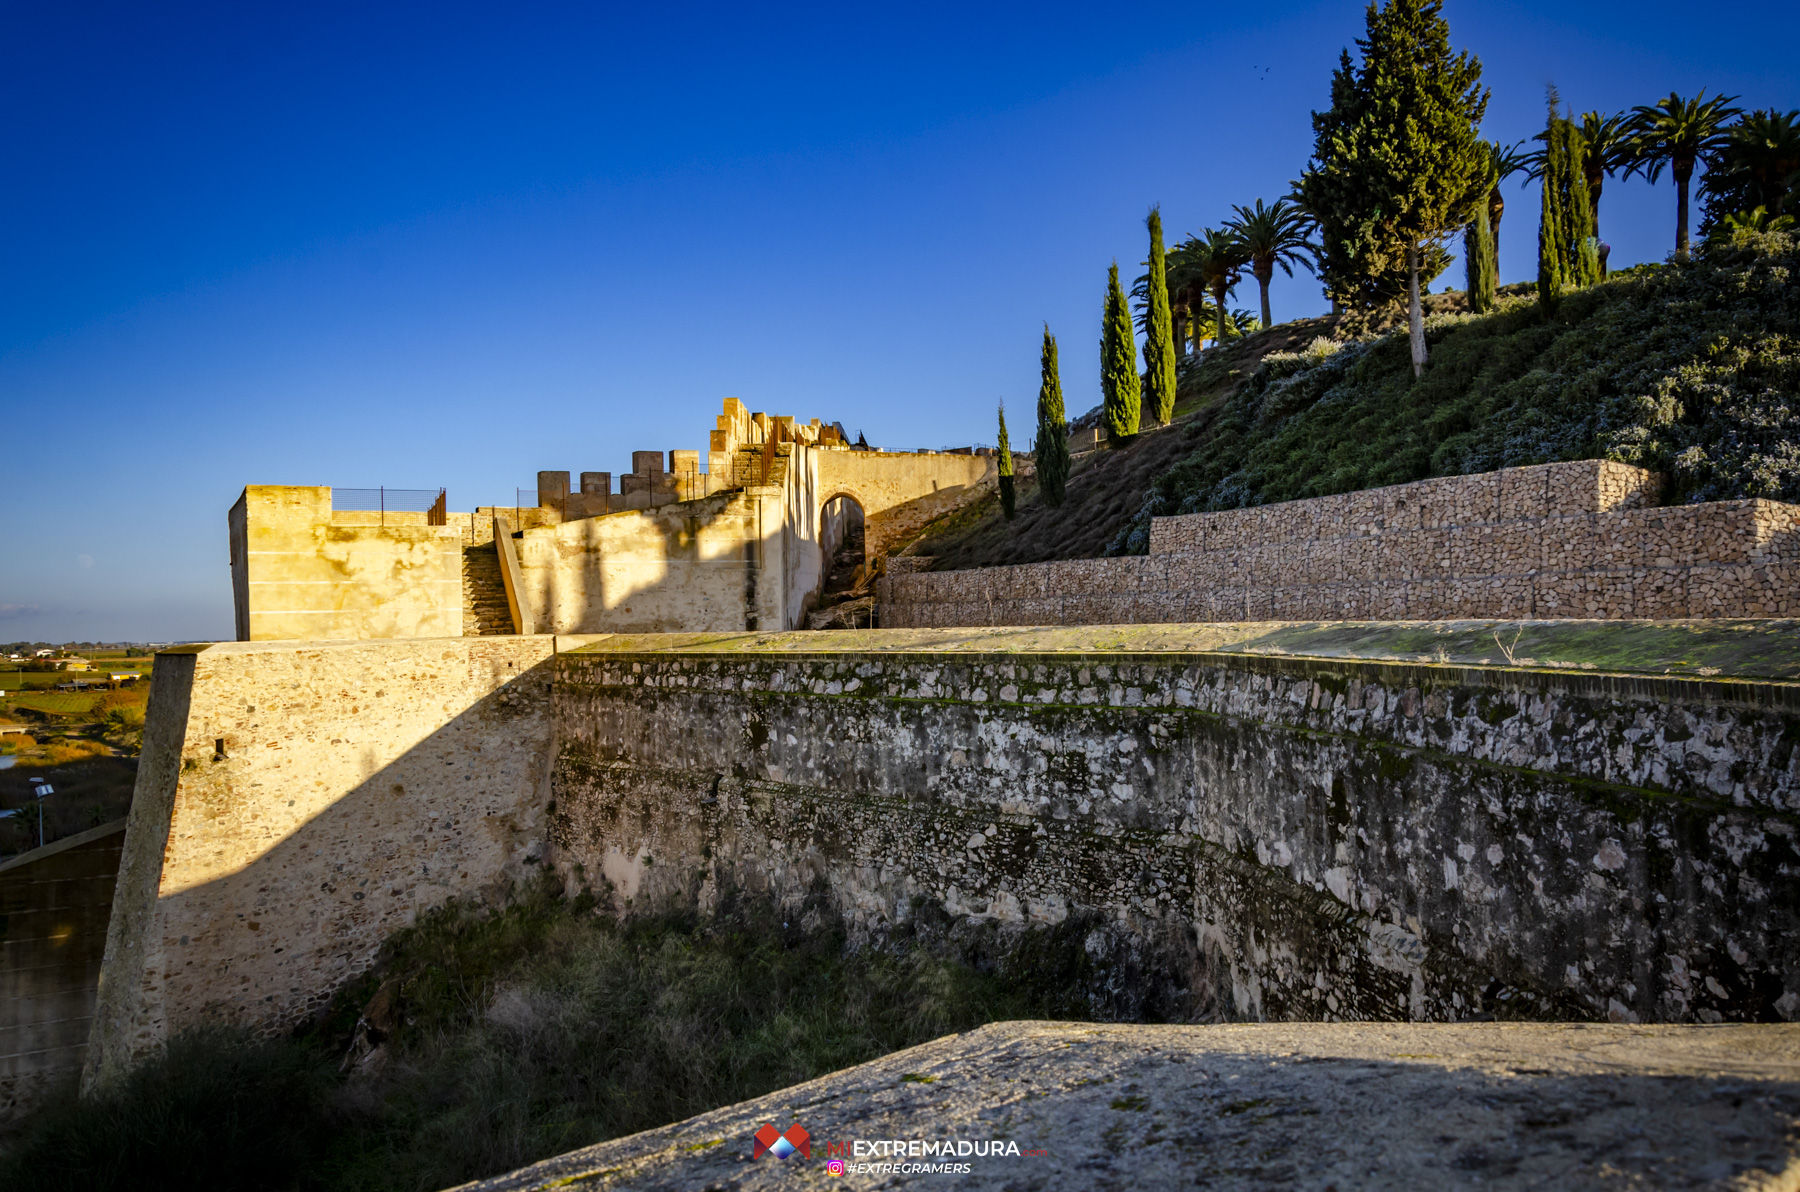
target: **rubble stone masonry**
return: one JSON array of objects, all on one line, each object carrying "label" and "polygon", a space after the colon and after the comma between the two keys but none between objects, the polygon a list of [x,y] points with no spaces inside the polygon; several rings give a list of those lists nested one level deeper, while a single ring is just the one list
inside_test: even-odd
[{"label": "rubble stone masonry", "polygon": [[1476,618],[1652,618],[1789,616],[1800,610],[1800,508],[1769,500],[1747,500],[1661,507],[1657,474],[1607,461],[1581,461],[1454,477],[1245,509],[1153,519],[1149,555],[945,572],[892,573],[882,581],[881,616],[886,627],[1293,620],[1426,620]]}]

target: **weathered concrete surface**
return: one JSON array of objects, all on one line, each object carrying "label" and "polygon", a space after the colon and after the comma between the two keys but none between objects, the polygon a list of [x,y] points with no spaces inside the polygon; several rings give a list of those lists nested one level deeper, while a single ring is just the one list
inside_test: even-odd
[{"label": "weathered concrete surface", "polygon": [[92,1017],[125,824],[118,820],[0,862],[0,1122],[29,1105],[51,1084],[80,1072]]},{"label": "weathered concrete surface", "polygon": [[552,728],[548,690],[555,638],[540,636],[188,647],[160,654],[153,674],[144,748],[124,845],[84,1082],[111,1079],[181,1026],[211,1017],[271,1029],[303,1019],[370,963],[383,939],[432,905],[528,874],[543,860]]},{"label": "weathered concrete surface", "polygon": [[[553,1188],[658,1190],[907,1187],[1103,1190],[1162,1188],[1360,1190],[1464,1188],[1645,1189],[1707,1188],[1786,1192],[1800,1188],[1800,1026],[1647,1027],[1502,1024],[1117,1026],[1027,1022],[1000,1024],[940,1040],[766,1096],[464,1186],[467,1192],[519,1192]],[[967,1174],[826,1172],[831,1144],[858,1140],[1016,1141],[1020,1153],[965,1157]],[[811,1134],[812,1157],[752,1158],[752,1135],[767,1122],[784,1131],[797,1121]],[[850,1162],[932,1164],[922,1153],[899,1160],[853,1156]]]},{"label": "weathered concrete surface", "polygon": [[[610,639],[558,657],[555,859],[573,883],[603,876],[632,904],[701,906],[739,888],[878,937],[947,921],[951,936],[996,936],[1001,953],[1052,927],[1086,941],[1077,981],[1095,1018],[1455,1020],[1471,1014],[1661,1022],[1800,1018],[1800,686],[1785,683],[1193,652],[1179,627],[1160,627],[1155,648],[1031,651],[997,630],[986,653],[973,632],[899,634],[893,649],[872,648],[892,632],[787,635],[735,650],[705,639]],[[805,638],[865,643],[863,648],[807,650]]]}]

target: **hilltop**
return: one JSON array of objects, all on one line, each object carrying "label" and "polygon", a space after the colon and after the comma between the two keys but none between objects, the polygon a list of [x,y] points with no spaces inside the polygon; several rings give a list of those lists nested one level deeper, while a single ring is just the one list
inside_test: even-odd
[{"label": "hilltop", "polygon": [[939,570],[1145,551],[1150,516],[1225,509],[1537,463],[1602,457],[1666,472],[1669,503],[1753,497],[1800,501],[1800,285],[1800,240],[1774,232],[1706,245],[1691,262],[1640,266],[1566,297],[1548,313],[1524,285],[1507,286],[1494,313],[1471,316],[1461,293],[1434,295],[1426,303],[1431,362],[1415,382],[1403,329],[1328,317],[1281,324],[1207,353],[1183,372],[1172,424],[1077,458],[1064,506],[1049,510],[1026,484],[1015,522],[1005,523],[992,499],[936,524],[906,552],[934,557]]}]

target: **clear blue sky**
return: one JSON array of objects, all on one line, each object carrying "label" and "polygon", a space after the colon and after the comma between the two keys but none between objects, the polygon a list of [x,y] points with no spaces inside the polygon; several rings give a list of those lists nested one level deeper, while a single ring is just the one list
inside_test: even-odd
[{"label": "clear blue sky", "polygon": [[[1360,5],[835,5],[767,14],[741,6],[13,6],[0,68],[0,427],[0,640],[227,638],[232,633],[224,514],[245,482],[448,488],[453,509],[506,500],[541,468],[628,471],[631,449],[700,448],[725,395],[757,409],[837,420],[888,448],[992,441],[994,402],[1003,395],[1029,433],[1041,322],[1058,332],[1071,412],[1098,402],[1097,334],[1105,266],[1142,260],[1144,210],[1160,201],[1172,238],[1222,220],[1231,204],[1278,197],[1303,165],[1337,55],[1363,28]],[[1752,3],[1716,24],[1692,4],[1451,2],[1453,43],[1480,55],[1494,95],[1485,132],[1510,142],[1540,128],[1547,80],[1575,107],[1612,110],[1703,87],[1740,94],[1746,106],[1800,107],[1800,8]],[[1609,184],[1601,217],[1615,266],[1664,256],[1672,246],[1674,195],[1669,182]],[[1535,196],[1515,190],[1503,230],[1502,280],[1534,276]],[[1320,312],[1318,284],[1276,276],[1277,319]]]}]

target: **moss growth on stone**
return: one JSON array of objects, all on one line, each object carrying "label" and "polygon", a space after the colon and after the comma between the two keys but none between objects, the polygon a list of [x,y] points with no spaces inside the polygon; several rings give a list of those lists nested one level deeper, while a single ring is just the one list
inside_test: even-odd
[{"label": "moss growth on stone", "polygon": [[1800,680],[1800,620],[1595,621],[1281,622],[875,630],[768,633],[619,635],[582,645],[578,652],[802,655],[868,654],[1021,655],[1215,653],[1418,663],[1528,671],[1582,670],[1679,676]]}]

